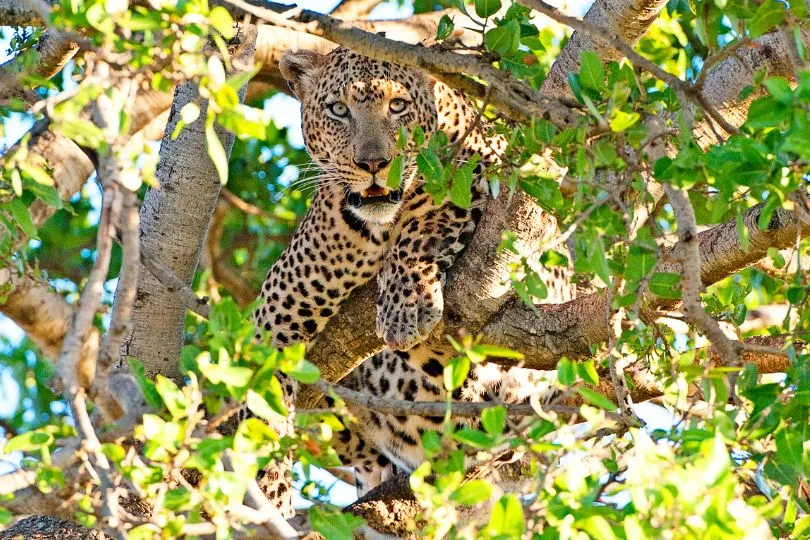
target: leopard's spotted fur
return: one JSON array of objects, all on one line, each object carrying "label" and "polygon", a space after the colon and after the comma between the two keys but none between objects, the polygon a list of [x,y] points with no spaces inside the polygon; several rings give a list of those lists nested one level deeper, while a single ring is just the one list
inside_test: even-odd
[{"label": "leopard's spotted fur", "polygon": [[[342,383],[373,395],[411,400],[444,400],[442,373],[445,362],[455,354],[450,347],[431,348],[422,344],[442,315],[444,274],[471,238],[487,198],[487,184],[481,168],[497,163],[506,143],[501,136],[487,136],[474,107],[460,93],[418,71],[368,58],[340,47],[326,56],[306,51],[286,54],[280,68],[302,103],[303,132],[308,151],[322,172],[312,205],[285,252],[271,268],[261,292],[262,302],[253,316],[257,325],[270,332],[276,346],[309,341],[323,328],[352,290],[376,276],[378,281],[377,332],[389,347],[362,364]],[[436,206],[417,173],[412,157],[407,158],[402,180],[403,198],[357,205],[359,194],[373,185],[386,186],[388,164],[397,153],[396,141],[401,127],[411,130],[418,125],[429,135],[442,129],[451,144],[458,144],[457,161],[464,162],[479,154],[481,161],[475,170],[471,207],[465,210],[448,203]],[[336,448],[346,464],[357,467],[358,482],[366,490],[384,480],[393,465],[411,470],[423,460],[420,438],[425,429],[435,429],[442,419],[384,415],[367,411],[357,411],[361,426],[339,433]],[[474,366],[465,385],[453,396],[460,400],[518,402],[537,392],[549,393],[549,387],[540,373],[518,368],[506,370],[493,365]],[[290,405],[295,401],[296,385],[287,379],[285,389]],[[407,101],[403,112],[391,112],[396,99]],[[541,226],[557,227],[550,216]],[[281,496],[279,489],[269,488],[272,495]]]}]

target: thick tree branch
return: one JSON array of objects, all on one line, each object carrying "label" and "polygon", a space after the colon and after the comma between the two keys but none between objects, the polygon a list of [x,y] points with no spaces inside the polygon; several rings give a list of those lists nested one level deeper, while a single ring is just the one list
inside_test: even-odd
[{"label": "thick tree branch", "polygon": [[[494,318],[483,330],[485,340],[516,348],[526,354],[525,367],[540,369],[553,369],[559,357],[580,358],[590,356],[590,345],[606,341],[609,329],[605,316],[607,303],[606,295],[600,292],[578,298],[565,304],[536,306],[537,314],[517,300]],[[750,243],[747,250],[737,239],[735,219],[698,234],[701,279],[706,287],[756,262],[765,256],[769,247],[780,249],[790,246],[796,242],[798,222],[791,212],[780,209],[775,212],[768,229],[760,230],[756,225],[762,208],[758,206],[749,210],[744,217],[744,222],[750,233]],[[668,250],[659,264],[658,271],[680,273],[680,266],[672,251]],[[671,302],[659,297],[645,296],[646,308],[653,309],[672,306]],[[810,228],[804,226],[799,233],[803,236],[810,234]]]},{"label": "thick tree branch", "polygon": [[35,48],[36,54],[36,60],[32,62],[25,52],[3,64],[0,68],[0,72],[7,74],[16,74],[20,76],[33,75],[45,79],[49,79],[56,75],[79,50],[79,43],[76,36],[57,32],[53,30],[47,30],[41,35]]},{"label": "thick tree branch", "polygon": [[355,25],[316,12],[302,11],[293,21],[271,10],[250,5],[242,0],[226,0],[232,5],[249,12],[278,27],[312,34],[329,40],[368,56],[427,71],[447,83],[456,86],[462,85],[463,89],[474,95],[482,95],[485,87],[463,76],[473,76],[487,82],[490,103],[514,118],[523,119],[531,117],[544,118],[560,126],[568,127],[577,124],[583,117],[574,103],[566,103],[546,97],[522,82],[518,81],[479,57],[446,52],[434,47],[426,47],[393,40],[364,30]]},{"label": "thick tree branch", "polygon": [[[195,82],[186,82],[177,88],[168,126],[165,131],[156,175],[161,187],[147,191],[141,211],[141,240],[144,253],[167,266],[188,286],[193,278],[221,185],[214,163],[208,156],[205,128],[207,102],[199,97]],[[128,352],[142,361],[149,376],[160,374],[178,381],[181,377],[178,359],[182,342],[185,308],[179,290],[170,291],[149,271],[142,269],[139,274],[135,304],[132,315],[132,332],[127,340]],[[236,70],[247,69],[252,63],[256,33],[255,25],[240,25],[239,32],[231,44],[236,47],[231,59]],[[189,102],[199,103],[202,113],[198,120],[184,128],[177,138],[172,138],[182,107]],[[227,157],[230,152],[235,136],[218,126],[214,129]]]}]

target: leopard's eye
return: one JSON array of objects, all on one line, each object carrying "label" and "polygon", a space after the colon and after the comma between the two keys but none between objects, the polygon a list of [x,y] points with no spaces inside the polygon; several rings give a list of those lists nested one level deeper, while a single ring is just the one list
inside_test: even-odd
[{"label": "leopard's eye", "polygon": [[408,105],[407,101],[401,98],[396,98],[390,101],[389,107],[392,112],[397,114],[402,113],[406,109]]},{"label": "leopard's eye", "polygon": [[342,118],[347,116],[349,112],[348,108],[345,103],[339,101],[328,105],[329,110],[336,116]]}]

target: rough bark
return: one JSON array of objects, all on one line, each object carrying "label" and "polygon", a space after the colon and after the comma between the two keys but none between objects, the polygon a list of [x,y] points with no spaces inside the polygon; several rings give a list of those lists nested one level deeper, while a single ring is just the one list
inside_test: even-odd
[{"label": "rough bark", "polygon": [[[795,82],[795,70],[791,61],[790,45],[784,32],[775,31],[754,40],[752,46],[743,46],[737,52],[711,67],[702,89],[702,94],[709,106],[713,108],[727,121],[734,126],[740,126],[745,120],[750,103],[762,95],[757,92],[753,93],[743,100],[739,99],[741,91],[752,82],[757,71],[765,69],[769,76],[779,76]],[[693,129],[693,135],[700,146],[704,148],[717,142],[716,132],[722,136],[729,135],[719,126],[709,124],[706,120],[696,123]],[[802,31],[802,36],[806,47],[810,42],[810,31],[806,24]]]},{"label": "rough bark", "polygon": [[419,512],[421,508],[409,486],[409,474],[398,474],[370,491],[364,496],[345,508],[344,512],[349,512],[365,519],[372,529],[399,537],[410,538],[416,538],[410,531],[409,524]]},{"label": "rough bark", "polygon": [[[619,1],[597,0],[588,12],[586,20],[598,26],[617,32],[626,43],[635,44],[647,30],[666,4],[667,0],[625,0]],[[548,77],[541,87],[541,93],[551,97],[562,97],[570,95],[570,87],[567,80],[567,73],[577,71],[582,52],[592,51],[605,61],[616,60],[620,58],[617,51],[582,31],[575,31],[561,53],[555,60]]]},{"label": "rough bark", "polygon": [[0,540],[51,540],[55,539],[66,540],[102,540],[104,537],[103,532],[86,528],[72,521],[44,515],[35,515],[22,519],[4,531],[0,531]]},{"label": "rough bark", "polygon": [[[165,131],[156,175],[160,189],[149,189],[141,209],[141,241],[144,250],[165,264],[188,285],[193,279],[205,237],[221,186],[215,165],[208,155],[205,131],[207,102],[200,99],[196,84],[189,82],[177,86],[168,124]],[[159,374],[177,380],[181,378],[178,359],[183,337],[183,328],[186,309],[178,291],[170,291],[150,272],[141,265],[135,303],[131,318],[132,331],[126,340],[128,355],[138,358],[144,365],[148,376]],[[244,25],[229,46],[234,66],[249,66],[255,47],[255,26]],[[197,121],[185,127],[176,139],[172,139],[183,105],[192,102],[200,104],[201,114]],[[217,127],[217,136],[228,157],[234,140],[234,134]],[[242,88],[240,98],[245,96]]]},{"label": "rough bark", "polygon": [[37,55],[36,62],[32,65],[22,65],[18,56],[0,66],[0,72],[24,75],[35,75],[42,78],[49,79],[58,73],[79,49],[79,43],[75,36],[65,34],[52,30],[47,30],[41,36],[35,48]]},{"label": "rough bark", "polygon": [[[537,314],[523,304],[516,301],[487,324],[483,331],[485,339],[507,346],[513,346],[526,354],[525,366],[540,369],[554,369],[559,357],[580,358],[590,355],[590,345],[606,340],[608,335],[606,294],[596,293],[559,305],[537,306]],[[785,248],[796,242],[798,223],[792,213],[780,209],[775,212],[768,229],[760,230],[756,225],[761,207],[754,207],[746,213],[744,221],[750,232],[750,245],[746,250],[737,239],[735,219],[698,234],[701,262],[701,275],[704,285],[709,285],[754,263],[766,255],[768,247]],[[665,255],[657,271],[679,273],[681,268],[669,250]],[[645,307],[652,309],[672,306],[672,301],[650,296]],[[810,227],[801,228],[801,237],[810,234]]]},{"label": "rough bark", "polygon": [[[11,269],[0,269],[0,284],[10,283],[12,290],[4,304],[0,305],[0,310],[20,327],[43,354],[54,361],[58,358],[64,337],[69,327],[73,311],[72,306],[65,301],[63,297],[51,289],[47,282],[27,275],[20,276]],[[89,336],[85,347],[91,352],[99,348],[99,336],[97,331],[93,330],[93,334]]]},{"label": "rough bark", "polygon": [[[325,54],[337,47],[336,43],[325,38],[288,28],[259,24],[256,49],[255,62],[262,65],[258,78],[274,83],[275,88],[286,88],[286,83],[280,75],[278,64],[285,51],[305,49]],[[410,44],[416,44],[430,40],[435,37],[439,21],[444,14],[457,12],[446,10],[437,12],[417,15],[404,20],[353,21],[352,26],[369,32],[384,33],[386,38]],[[474,45],[481,42],[480,34],[460,26],[453,31],[452,37],[467,45]]]}]

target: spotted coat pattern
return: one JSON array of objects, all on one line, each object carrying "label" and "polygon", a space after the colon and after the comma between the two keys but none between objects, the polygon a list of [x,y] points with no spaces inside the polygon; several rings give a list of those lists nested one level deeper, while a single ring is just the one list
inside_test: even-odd
[{"label": "spotted coat pattern", "polygon": [[[253,315],[256,325],[268,331],[277,347],[299,342],[310,343],[353,290],[376,276],[378,284],[377,331],[389,347],[360,365],[342,384],[374,395],[405,400],[443,400],[442,367],[454,354],[452,349],[421,344],[442,317],[444,275],[471,238],[486,201],[487,187],[481,168],[497,162],[506,142],[499,136],[485,136],[486,125],[478,121],[477,111],[462,95],[421,72],[365,57],[340,47],[326,56],[306,51],[285,54],[279,67],[302,103],[303,134],[308,151],[322,171],[312,205],[284,253],[271,269],[261,291],[261,303]],[[359,426],[338,433],[336,449],[346,465],[356,466],[359,486],[367,490],[386,478],[394,466],[410,471],[422,462],[421,434],[440,425],[443,419],[384,415],[358,409]],[[475,170],[471,208],[463,209],[448,203],[435,205],[417,172],[413,156],[405,155],[400,196],[384,187],[401,128],[411,131],[418,124],[428,136],[438,129],[444,131],[461,164],[476,155],[482,158]],[[494,365],[474,366],[465,384],[452,397],[467,401],[519,402],[538,392],[551,396],[545,374],[520,368],[504,369]],[[292,405],[297,390],[293,380],[284,380],[287,403]],[[286,495],[281,487],[267,489],[271,495]]]}]

